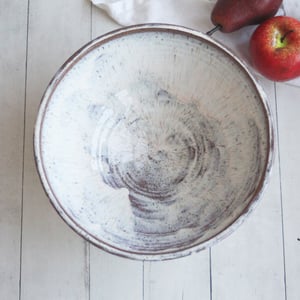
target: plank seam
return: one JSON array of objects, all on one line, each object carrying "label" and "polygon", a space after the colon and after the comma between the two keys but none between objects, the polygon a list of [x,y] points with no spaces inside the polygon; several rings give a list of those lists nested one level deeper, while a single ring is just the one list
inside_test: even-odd
[{"label": "plank seam", "polygon": [[278,159],[279,177],[280,199],[281,220],[281,224],[282,244],[283,266],[284,276],[284,290],[285,300],[287,300],[287,292],[286,273],[286,267],[285,246],[284,225],[283,201],[282,184],[281,161],[280,152],[280,145],[279,130],[279,126],[278,121],[279,123],[278,113],[277,92],[277,86],[275,82],[274,83],[275,100],[276,120],[276,124],[277,144],[278,153],[277,155]]},{"label": "plank seam", "polygon": [[145,300],[145,261],[143,261],[142,266],[142,299]]},{"label": "plank seam", "polygon": [[211,246],[209,249],[209,271],[210,287],[210,300],[214,299],[213,298],[212,283],[212,255]]},{"label": "plank seam", "polygon": [[28,70],[28,58],[29,30],[29,23],[30,15],[29,17],[30,4],[30,0],[27,0],[27,10],[26,15],[27,13],[26,22],[27,22],[26,27],[26,31],[25,54],[25,65],[24,88],[24,95],[23,118],[23,139],[22,143],[23,143],[22,148],[23,152],[22,161],[22,178],[21,201],[21,205],[20,228],[21,226],[20,233],[20,248],[19,253],[20,251],[19,266],[19,300],[21,300],[22,296],[22,272],[23,238],[23,224],[24,194],[25,166],[25,150],[26,124],[27,92]]}]

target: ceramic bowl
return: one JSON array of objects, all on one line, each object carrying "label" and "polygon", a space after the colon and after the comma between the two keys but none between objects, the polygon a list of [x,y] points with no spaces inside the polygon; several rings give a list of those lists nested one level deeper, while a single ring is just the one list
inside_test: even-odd
[{"label": "ceramic bowl", "polygon": [[231,232],[249,213],[259,198],[271,165],[273,146],[273,139],[270,115],[263,92],[242,62],[221,45],[209,37],[196,31],[177,26],[149,24],[124,28],[104,35],[85,45],[64,64],[55,76],[44,94],[38,115],[35,132],[35,151],[38,170],[45,190],[54,206],[63,219],[78,233],[97,246],[112,253],[135,259],[148,260],[169,259],[187,255],[211,245]]}]

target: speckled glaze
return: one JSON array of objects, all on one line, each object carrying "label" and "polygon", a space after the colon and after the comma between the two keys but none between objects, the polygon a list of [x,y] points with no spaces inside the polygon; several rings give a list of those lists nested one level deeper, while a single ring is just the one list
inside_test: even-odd
[{"label": "speckled glaze", "polygon": [[272,162],[273,138],[270,115],[263,92],[242,63],[221,45],[205,35],[189,29],[171,25],[150,24],[123,28],[96,39],[85,46],[72,56],[57,73],[45,92],[38,115],[35,132],[35,151],[38,170],[44,187],[53,205],[62,217],[75,231],[94,244],[112,253],[135,259],[154,260],[177,258],[205,248],[230,233],[250,212],[259,198]]}]

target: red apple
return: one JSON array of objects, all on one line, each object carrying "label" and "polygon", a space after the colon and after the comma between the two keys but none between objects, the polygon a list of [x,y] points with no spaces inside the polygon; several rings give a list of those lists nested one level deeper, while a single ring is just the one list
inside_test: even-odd
[{"label": "red apple", "polygon": [[300,76],[300,21],[294,18],[285,16],[275,16],[265,21],[258,26],[254,32],[250,40],[250,54],[253,65],[262,75],[274,81],[286,81]]}]

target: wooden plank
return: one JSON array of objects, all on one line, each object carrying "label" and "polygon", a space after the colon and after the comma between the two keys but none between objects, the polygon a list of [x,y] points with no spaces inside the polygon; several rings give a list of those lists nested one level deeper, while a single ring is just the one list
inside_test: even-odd
[{"label": "wooden plank", "polygon": [[187,300],[210,299],[210,269],[209,250],[205,250],[190,256],[174,260],[159,262],[145,262],[144,283],[144,300],[154,300],[158,299],[171,300]]},{"label": "wooden plank", "polygon": [[105,252],[91,245],[90,268],[90,300],[102,299],[117,300],[122,299],[139,300],[143,300],[143,262],[135,261],[113,255]]},{"label": "wooden plank", "polygon": [[280,152],[281,174],[282,198],[284,231],[285,251],[286,275],[287,300],[298,300],[300,293],[299,281],[300,275],[300,205],[299,197],[300,157],[299,146],[300,148],[300,134],[299,136],[300,120],[299,116],[300,108],[300,87],[295,87],[284,84],[277,84],[277,95],[279,131]]},{"label": "wooden plank", "polygon": [[[275,161],[269,183],[258,206],[245,223],[230,236],[212,249],[212,299],[217,300],[237,300],[241,299],[246,300],[260,299],[269,300],[280,300],[285,299],[284,286],[284,273],[283,250],[282,232],[281,213],[280,186],[278,155],[278,151],[275,156]],[[272,111],[275,112],[275,103],[274,84],[264,79],[262,82],[268,95]],[[276,128],[276,117],[275,119],[275,130]]]},{"label": "wooden plank", "polygon": [[36,170],[33,158],[33,149],[32,145],[33,131],[38,106],[43,93],[49,81],[61,64],[75,51],[90,39],[91,9],[89,1],[73,0],[62,1],[58,0],[46,1],[30,0],[29,33],[27,89],[25,147],[24,194],[22,260],[22,286],[21,296],[22,300],[30,299],[76,299],[80,300],[89,298],[88,274],[89,268],[88,245],[65,224],[51,206],[41,186]]},{"label": "wooden plank", "polygon": [[0,101],[1,108],[0,111],[0,299],[17,299],[19,295],[20,246],[20,236],[22,188],[23,135],[24,125],[25,73],[27,24],[27,2],[14,0],[0,2]]},{"label": "wooden plank", "polygon": [[[91,246],[90,251],[90,299],[102,299],[117,300],[122,299],[139,300],[143,299],[143,263],[138,261],[134,261],[109,254],[95,247]],[[118,25],[113,21],[103,12],[99,9],[93,6],[92,17],[92,38],[94,38],[118,27]]]}]

